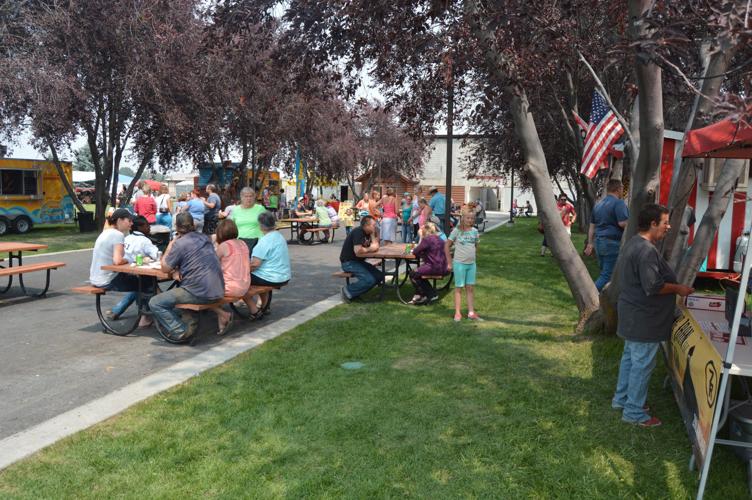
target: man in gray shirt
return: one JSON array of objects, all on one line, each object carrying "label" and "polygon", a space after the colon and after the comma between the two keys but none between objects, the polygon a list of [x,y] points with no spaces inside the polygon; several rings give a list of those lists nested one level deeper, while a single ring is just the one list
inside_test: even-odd
[{"label": "man in gray shirt", "polygon": [[169,331],[172,338],[179,341],[187,339],[195,333],[195,324],[185,325],[175,310],[175,304],[204,304],[214,302],[224,297],[224,283],[222,269],[211,240],[208,236],[194,231],[193,217],[187,211],[176,216],[176,236],[168,246],[161,260],[161,268],[163,272],[170,273],[176,270],[180,272],[180,286],[156,295],[150,300],[149,305],[156,320]]},{"label": "man in gray shirt", "polygon": [[612,408],[623,410],[622,420],[645,427],[661,426],[661,420],[649,414],[646,405],[648,383],[655,364],[660,342],[669,340],[674,319],[676,295],[686,296],[693,292],[692,288],[678,283],[675,274],[654,245],[663,239],[670,228],[668,221],[668,209],[660,205],[648,204],[640,212],[638,218],[638,233],[625,244],[617,268],[621,286],[618,301],[618,319],[617,334],[626,341],[620,365],[616,391],[612,401]]}]

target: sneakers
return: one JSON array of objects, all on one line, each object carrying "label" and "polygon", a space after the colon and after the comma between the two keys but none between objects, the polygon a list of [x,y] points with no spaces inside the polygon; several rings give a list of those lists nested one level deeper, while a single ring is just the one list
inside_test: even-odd
[{"label": "sneakers", "polygon": [[341,294],[342,298],[345,303],[349,303],[353,300],[352,299],[348,294],[345,287],[343,286],[341,289]]},{"label": "sneakers", "polygon": [[438,295],[434,295],[430,297],[429,296],[428,302],[432,303],[437,301],[439,300],[439,296]]},{"label": "sneakers", "polygon": [[106,319],[113,321],[119,320],[120,316],[121,315],[113,313],[113,311],[111,310],[107,310],[105,314]]},{"label": "sneakers", "polygon": [[468,319],[476,321],[483,321],[475,312],[472,312],[468,313]]},{"label": "sneakers", "polygon": [[456,322],[460,322],[462,319],[462,315],[458,313],[454,315],[454,321]]},{"label": "sneakers", "polygon": [[408,303],[408,304],[413,305],[424,305],[428,303],[428,299],[425,297],[419,295],[415,295]]},{"label": "sneakers", "polygon": [[637,423],[638,426],[645,428],[651,428],[661,426],[662,424],[661,420],[656,417],[652,416],[647,420],[642,422]]}]

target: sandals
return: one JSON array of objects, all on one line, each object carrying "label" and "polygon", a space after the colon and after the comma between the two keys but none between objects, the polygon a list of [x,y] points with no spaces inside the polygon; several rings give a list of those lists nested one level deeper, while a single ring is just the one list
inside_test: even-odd
[{"label": "sandals", "polygon": [[233,312],[230,312],[230,316],[227,322],[223,327],[219,327],[217,333],[218,336],[223,336],[230,330],[233,325],[235,316]]}]

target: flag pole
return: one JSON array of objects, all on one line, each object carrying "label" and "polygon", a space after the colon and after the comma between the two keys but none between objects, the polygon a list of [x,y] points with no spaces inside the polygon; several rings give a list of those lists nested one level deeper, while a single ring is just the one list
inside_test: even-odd
[{"label": "flag pole", "polygon": [[585,58],[578,50],[578,55],[580,59],[587,67],[594,79],[597,87],[601,94],[621,125],[630,142],[634,145],[637,144],[632,136],[629,125],[613,104],[605,88],[592,67]]}]

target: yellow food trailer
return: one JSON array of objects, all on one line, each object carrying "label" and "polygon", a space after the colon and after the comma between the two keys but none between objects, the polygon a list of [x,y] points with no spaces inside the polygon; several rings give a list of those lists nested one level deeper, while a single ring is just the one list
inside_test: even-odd
[{"label": "yellow food trailer", "polygon": [[[45,160],[11,159],[0,159],[0,236],[13,230],[19,233],[27,233],[33,225],[42,224],[73,223],[75,211],[73,202],[67,193],[53,162]],[[72,166],[70,162],[61,162],[63,170],[70,183]]]}]

